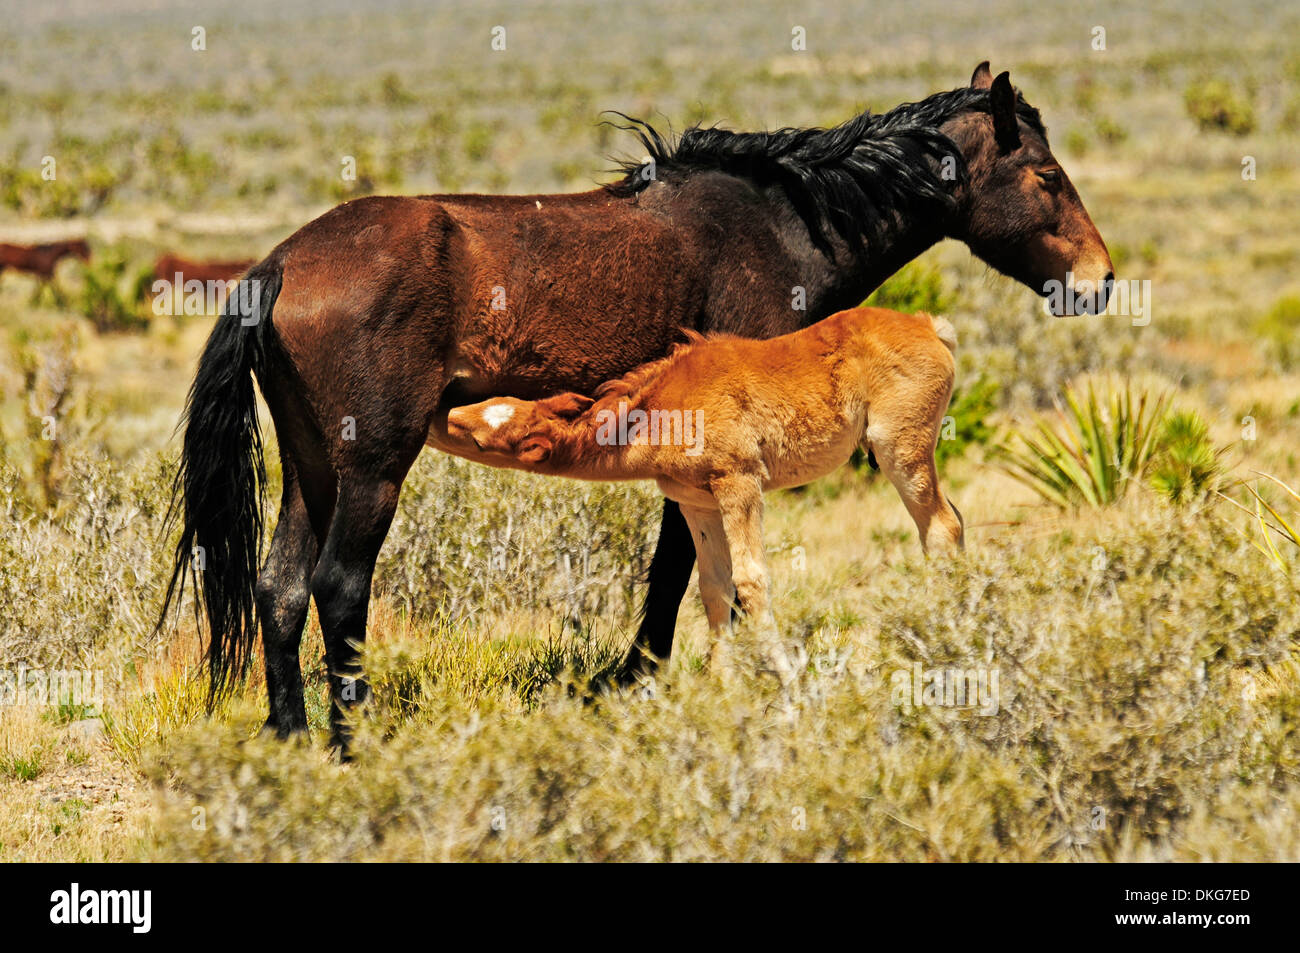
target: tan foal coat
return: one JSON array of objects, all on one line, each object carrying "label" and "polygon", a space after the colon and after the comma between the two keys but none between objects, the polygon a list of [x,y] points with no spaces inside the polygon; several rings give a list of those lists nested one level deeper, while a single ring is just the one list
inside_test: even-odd
[{"label": "tan foal coat", "polygon": [[448,417],[448,434],[494,464],[589,480],[655,479],[664,494],[679,503],[693,534],[699,560],[701,594],[712,630],[728,627],[734,601],[746,615],[770,623],[762,532],[762,492],[807,483],[844,464],[858,445],[871,452],[904,501],[927,550],[963,545],[962,519],[939,489],[934,452],[953,387],[955,334],[946,319],[861,307],[838,313],[798,332],[770,339],[694,335],[670,355],[601,386],[594,399],[571,392],[535,402],[499,397],[453,410]]}]

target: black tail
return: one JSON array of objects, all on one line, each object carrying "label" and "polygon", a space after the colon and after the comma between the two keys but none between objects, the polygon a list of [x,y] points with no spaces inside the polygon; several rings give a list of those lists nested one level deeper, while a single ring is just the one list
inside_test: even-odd
[{"label": "black tail", "polygon": [[261,558],[266,474],[252,374],[261,376],[271,335],[271,313],[281,285],[281,263],[273,257],[251,269],[228,299],[205,346],[186,404],[182,453],[166,522],[168,532],[179,516],[181,529],[173,570],[158,625],[162,626],[174,601],[182,600],[187,575],[194,579],[196,617],[201,631],[206,614],[211,700],[227,689],[244,675],[257,633],[255,586]]}]

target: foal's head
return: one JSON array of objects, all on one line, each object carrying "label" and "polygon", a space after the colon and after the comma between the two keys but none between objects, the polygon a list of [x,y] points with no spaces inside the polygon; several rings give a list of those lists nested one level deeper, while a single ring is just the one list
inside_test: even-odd
[{"label": "foal's head", "polygon": [[447,419],[447,433],[454,440],[474,443],[480,451],[508,457],[526,465],[540,465],[550,460],[564,426],[572,421],[592,404],[592,399],[575,393],[567,393],[537,401],[526,401],[508,397],[493,398],[482,402],[451,409]]},{"label": "foal's head", "polygon": [[970,87],[989,91],[989,112],[970,110],[953,117],[942,129],[960,148],[968,164],[969,184],[966,199],[958,214],[953,237],[963,240],[982,260],[1047,297],[1056,313],[1097,313],[1104,310],[1113,279],[1112,265],[1107,249],[1068,176],[1050,150],[1040,124],[1027,122],[1006,71],[993,78],[987,61],[976,67]]}]

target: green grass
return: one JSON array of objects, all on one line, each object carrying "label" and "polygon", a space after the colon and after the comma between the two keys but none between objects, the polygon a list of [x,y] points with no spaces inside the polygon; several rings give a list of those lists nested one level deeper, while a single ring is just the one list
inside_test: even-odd
[{"label": "green grass", "polygon": [[1300,359],[1300,295],[1287,295],[1277,300],[1272,307],[1255,321],[1252,328],[1262,341],[1269,355],[1281,365],[1294,367]]},{"label": "green grass", "polygon": [[952,300],[946,290],[942,273],[930,265],[911,262],[885,281],[864,303],[869,306],[884,308],[910,313],[922,311],[940,315],[946,311]]},{"label": "green grass", "polygon": [[39,777],[44,768],[40,751],[30,751],[24,754],[6,754],[0,755],[0,776],[21,781],[32,781]]}]

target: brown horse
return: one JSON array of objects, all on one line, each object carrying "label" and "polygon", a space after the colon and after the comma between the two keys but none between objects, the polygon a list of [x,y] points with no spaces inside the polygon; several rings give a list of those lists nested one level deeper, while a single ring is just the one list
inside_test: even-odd
[{"label": "brown horse", "polygon": [[234,281],[241,277],[255,262],[251,260],[223,261],[195,261],[169,254],[158,258],[154,266],[154,275],[158,280],[175,281],[180,276],[179,286],[183,287],[185,282],[196,280],[205,283],[209,281]]},{"label": "brown horse", "polygon": [[65,257],[74,256],[83,261],[88,261],[90,257],[90,249],[85,239],[73,239],[30,246],[0,243],[0,272],[6,267],[32,274],[45,283],[52,281],[58,262]]},{"label": "brown horse", "polygon": [[[1044,295],[1079,278],[1078,294],[1053,297],[1084,311],[1103,308],[1112,276],[1106,246],[1052,152],[1037,111],[984,63],[967,86],[833,127],[746,134],[692,127],[671,147],[644,123],[635,125],[651,160],[627,166],[619,183],[574,195],[375,197],[346,202],[302,228],[253,268],[213,329],[189,395],[176,496],[182,526],[163,617],[194,568],[201,567],[201,603],[209,631],[208,660],[214,692],[244,671],[261,620],[270,709],[267,728],[284,735],[307,727],[298,647],[310,599],[317,601],[330,675],[333,742],[347,750],[347,709],[368,696],[360,668],[373,569],[409,468],[425,444],[475,459],[446,438],[448,410],[498,394],[530,399],[565,390],[585,392],[669,351],[683,328],[763,338],[790,332],[859,302],[899,267],[945,237],[961,240],[988,263]],[[631,676],[670,652],[675,618],[694,563],[692,538],[676,504],[668,503],[650,575],[646,613],[625,670]],[[283,475],[280,515],[266,562],[259,572],[264,472],[252,372],[262,389],[278,436]]]}]

